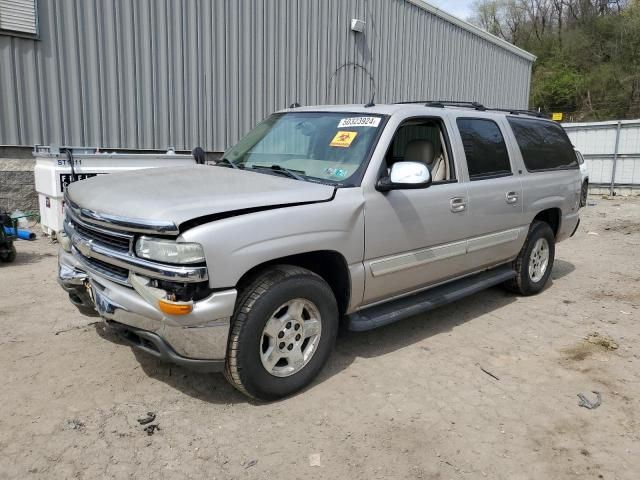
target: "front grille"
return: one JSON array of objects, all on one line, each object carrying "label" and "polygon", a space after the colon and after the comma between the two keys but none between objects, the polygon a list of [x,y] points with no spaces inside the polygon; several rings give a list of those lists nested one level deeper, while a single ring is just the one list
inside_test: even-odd
[{"label": "front grille", "polygon": [[72,228],[78,233],[87,239],[115,249],[122,252],[129,252],[133,239],[133,234],[121,232],[113,232],[107,229],[88,224],[77,219],[72,215],[67,213],[67,221]]},{"label": "front grille", "polygon": [[127,269],[110,264],[94,258],[88,257],[83,257],[84,261],[93,269],[98,272],[109,278],[120,280],[120,282],[127,282],[128,278],[129,271]]},{"label": "front grille", "polygon": [[120,251],[127,252],[130,250],[131,237],[121,236],[109,233],[108,231],[101,229],[100,230],[92,228],[86,225],[70,219],[70,223],[76,232],[89,239],[114,248]]}]

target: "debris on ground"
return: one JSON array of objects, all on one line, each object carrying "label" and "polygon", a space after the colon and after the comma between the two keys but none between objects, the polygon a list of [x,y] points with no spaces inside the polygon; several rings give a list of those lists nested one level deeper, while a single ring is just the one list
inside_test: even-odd
[{"label": "debris on ground", "polygon": [[156,418],[156,414],[153,412],[147,412],[146,416],[138,418],[137,420],[141,425],[145,425],[150,423],[154,421]]},{"label": "debris on ground", "polygon": [[86,324],[78,325],[65,329],[57,331],[53,334],[57,336],[62,333],[70,332],[71,331],[85,328],[94,325],[102,323],[101,319],[100,321],[96,321],[92,322]]},{"label": "debris on ground", "polygon": [[81,430],[85,428],[85,423],[78,419],[73,418],[75,419],[69,419],[65,421],[64,425],[64,429],[67,430]]},{"label": "debris on ground", "polygon": [[154,434],[156,430],[160,432],[160,428],[158,424],[148,424],[144,429],[145,432],[150,436]]},{"label": "debris on ground", "polygon": [[596,391],[591,392],[596,395],[596,400],[593,402],[588,399],[584,394],[580,393],[577,395],[579,399],[578,405],[585,408],[590,409],[596,409],[601,405],[602,401],[600,392]]},{"label": "debris on ground", "polygon": [[588,233],[587,231],[587,235],[597,235],[595,236],[599,235],[598,233],[593,231],[589,231]]},{"label": "debris on ground", "polygon": [[321,465],[321,458],[319,453],[309,454],[309,465],[313,467],[314,466],[320,467]]},{"label": "debris on ground", "polygon": [[244,468],[246,469],[250,468],[254,466],[258,463],[258,461],[257,459],[253,459],[246,464]]},{"label": "debris on ground", "polygon": [[618,344],[611,338],[607,336],[602,335],[597,332],[593,332],[585,337],[588,342],[602,347],[608,350],[613,350],[618,349]]},{"label": "debris on ground", "polygon": [[500,380],[497,376],[492,373],[484,368],[479,364],[475,364],[480,368],[481,371],[498,381]]}]

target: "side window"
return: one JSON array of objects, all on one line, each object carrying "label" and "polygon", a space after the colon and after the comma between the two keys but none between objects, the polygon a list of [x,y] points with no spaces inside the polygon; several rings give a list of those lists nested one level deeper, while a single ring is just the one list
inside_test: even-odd
[{"label": "side window", "polygon": [[473,118],[457,118],[457,124],[462,138],[469,174],[471,181],[512,174],[506,145],[498,125],[492,120]]},{"label": "side window", "polygon": [[520,149],[527,170],[531,172],[557,169],[578,168],[578,161],[574,149],[565,132],[560,125],[552,122],[525,118],[508,117],[508,121],[513,131]]},{"label": "side window", "polygon": [[397,130],[385,157],[388,170],[394,163],[400,161],[411,161],[425,163],[429,169],[434,183],[455,181],[455,172],[452,167],[450,153],[442,121],[435,118],[414,118],[404,121]]}]

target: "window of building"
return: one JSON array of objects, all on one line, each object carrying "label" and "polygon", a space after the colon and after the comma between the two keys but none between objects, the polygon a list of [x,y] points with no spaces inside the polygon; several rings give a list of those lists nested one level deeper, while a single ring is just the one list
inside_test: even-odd
[{"label": "window of building", "polygon": [[470,181],[501,176],[512,175],[506,144],[498,125],[492,120],[473,118],[458,118],[457,123],[462,139],[469,173]]},{"label": "window of building", "polygon": [[572,145],[565,132],[560,125],[549,121],[525,118],[507,117],[516,138],[526,167],[528,171],[540,171],[573,168],[578,168],[577,158]]},{"label": "window of building", "polygon": [[31,36],[34,37],[38,34],[37,9],[37,0],[0,0],[0,34],[7,35]]}]

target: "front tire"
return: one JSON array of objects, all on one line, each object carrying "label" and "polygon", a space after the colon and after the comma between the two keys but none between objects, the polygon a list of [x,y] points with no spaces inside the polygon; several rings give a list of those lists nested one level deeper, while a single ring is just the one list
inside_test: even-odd
[{"label": "front tire", "polygon": [[319,276],[304,268],[288,265],[276,265],[263,272],[241,291],[237,302],[228,343],[225,376],[238,390],[255,399],[266,401],[278,399],[292,394],[302,389],[313,381],[327,361],[336,339],[339,320],[337,302],[329,285]]},{"label": "front tire", "polygon": [[504,285],[510,290],[516,293],[527,296],[536,294],[543,290],[550,276],[555,256],[555,235],[548,223],[540,221],[534,221],[531,225],[525,242],[518,256],[514,262],[514,268],[516,272],[516,277]]}]

